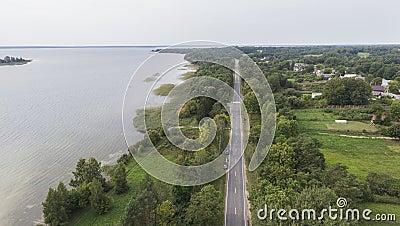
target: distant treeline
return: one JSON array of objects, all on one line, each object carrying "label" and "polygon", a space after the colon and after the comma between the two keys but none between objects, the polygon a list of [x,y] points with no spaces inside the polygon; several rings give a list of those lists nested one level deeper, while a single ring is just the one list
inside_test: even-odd
[{"label": "distant treeline", "polygon": [[0,64],[5,64],[20,63],[30,62],[30,60],[26,60],[26,59],[19,57],[21,58],[6,56],[5,55],[4,59],[0,59]]}]

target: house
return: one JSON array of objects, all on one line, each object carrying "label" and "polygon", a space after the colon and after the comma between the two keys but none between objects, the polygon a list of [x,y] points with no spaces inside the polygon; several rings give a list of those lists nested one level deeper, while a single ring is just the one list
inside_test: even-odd
[{"label": "house", "polygon": [[381,86],[384,86],[382,87],[387,88],[388,87],[390,82],[392,82],[392,80],[390,80],[382,79],[382,82]]},{"label": "house", "polygon": [[306,64],[302,63],[295,63],[294,67],[294,71],[296,71],[294,72],[303,71],[306,66]]},{"label": "house", "polygon": [[330,80],[334,75],[335,74],[323,74],[323,80]]},{"label": "house", "polygon": [[347,124],[347,120],[335,120],[335,124]]},{"label": "house", "polygon": [[382,96],[389,97],[395,100],[400,100],[400,95],[395,94],[391,93],[385,93],[385,92],[380,95]]},{"label": "house", "polygon": [[383,86],[378,86],[374,85],[376,86],[372,86],[373,94],[375,96],[380,96],[384,93],[385,89]]},{"label": "house", "polygon": [[314,73],[318,76],[322,76],[323,74],[323,70],[315,70]]},{"label": "house", "polygon": [[322,93],[312,93],[312,99],[316,98],[314,97],[322,96]]},{"label": "house", "polygon": [[340,77],[343,78],[354,78],[361,79],[365,81],[365,77],[362,76],[357,74],[346,74],[343,76]]}]

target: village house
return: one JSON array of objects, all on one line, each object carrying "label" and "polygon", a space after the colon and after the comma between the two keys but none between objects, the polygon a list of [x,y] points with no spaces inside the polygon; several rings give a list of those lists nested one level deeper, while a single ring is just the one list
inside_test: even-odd
[{"label": "village house", "polygon": [[307,64],[301,63],[295,63],[294,67],[294,71],[296,72],[303,71],[305,69],[306,65]]},{"label": "village house", "polygon": [[373,94],[373,96],[380,96],[384,93],[385,89],[383,86],[378,86],[374,85],[376,86],[372,86]]},{"label": "village house", "polygon": [[343,78],[354,78],[361,79],[365,81],[365,77],[362,76],[357,74],[346,74],[343,76],[340,77]]}]

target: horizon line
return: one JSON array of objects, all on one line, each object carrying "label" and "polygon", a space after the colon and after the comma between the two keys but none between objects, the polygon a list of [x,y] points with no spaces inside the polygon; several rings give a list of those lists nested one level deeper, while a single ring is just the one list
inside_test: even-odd
[{"label": "horizon line", "polygon": [[[148,45],[144,44],[142,45],[18,45],[0,46],[0,49],[12,49],[35,48],[154,48],[159,47],[159,48],[172,46],[175,44],[169,45],[164,44],[156,45]],[[400,45],[400,43],[314,43],[316,44],[310,43],[306,43],[302,44],[233,44],[230,46],[247,47],[295,47],[318,46],[389,46],[393,45],[395,46]]]}]

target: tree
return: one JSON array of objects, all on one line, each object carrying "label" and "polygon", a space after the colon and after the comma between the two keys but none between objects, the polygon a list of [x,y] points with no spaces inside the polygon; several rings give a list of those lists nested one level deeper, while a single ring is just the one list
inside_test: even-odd
[{"label": "tree", "polygon": [[161,140],[159,132],[157,130],[153,130],[151,129],[147,131],[147,133],[149,137],[149,138],[155,146],[156,145],[157,145],[160,140]]},{"label": "tree", "polygon": [[130,152],[128,153],[126,153],[122,155],[122,156],[118,158],[117,163],[119,164],[123,164],[124,166],[128,166],[127,165],[132,158],[132,156]]},{"label": "tree", "polygon": [[387,135],[393,138],[399,139],[400,137],[400,124],[395,124],[391,126],[387,129]]},{"label": "tree", "polygon": [[324,71],[325,74],[331,74],[333,71],[333,69],[331,68],[325,68]]},{"label": "tree", "polygon": [[166,200],[157,206],[157,211],[156,211],[159,218],[159,224],[162,226],[176,225],[174,221],[174,217],[176,212],[177,211],[175,206],[170,200]]},{"label": "tree", "polygon": [[43,207],[43,211],[44,219],[45,223],[54,226],[62,225],[68,218],[68,208],[69,210],[68,201],[68,194],[64,184],[60,182],[56,190],[52,188],[50,188],[46,198],[45,202],[42,203]]},{"label": "tree", "polygon": [[126,170],[124,165],[120,163],[121,164],[118,164],[114,172],[113,179],[113,180],[115,184],[115,191],[117,194],[121,194],[126,192],[129,188],[126,177],[127,177],[126,172]]},{"label": "tree", "polygon": [[278,121],[276,128],[276,136],[282,135],[283,136],[287,138],[296,136],[299,134],[299,130],[297,121],[295,120],[289,120],[287,119],[283,116],[281,116]]},{"label": "tree", "polygon": [[389,92],[395,94],[400,94],[399,89],[400,91],[400,83],[398,81],[394,80],[390,82],[389,83]]},{"label": "tree", "polygon": [[397,102],[393,102],[390,107],[389,112],[390,110],[390,114],[393,119],[396,119],[396,122],[400,117],[400,102],[396,101]]},{"label": "tree", "polygon": [[256,95],[255,96],[254,92],[250,91],[244,97],[244,103],[248,112],[251,113],[260,113],[260,109],[258,101]]},{"label": "tree", "polygon": [[319,149],[322,145],[317,139],[309,137],[303,136],[298,137],[290,139],[288,142],[293,149],[296,155],[296,170],[299,172],[309,173],[313,173],[321,171],[325,169],[325,160],[324,156]]},{"label": "tree", "polygon": [[266,162],[261,165],[259,172],[259,177],[267,180],[274,185],[278,185],[286,183],[285,181],[289,179],[294,177],[295,171],[296,162],[294,149],[286,143],[280,143],[278,144],[273,144],[270,149],[266,158]]},{"label": "tree", "polygon": [[351,174],[347,172],[348,167],[339,163],[330,168],[326,171],[324,179],[325,185],[334,190],[337,196],[342,197],[346,197],[349,203],[357,203],[363,200],[364,195],[361,187],[355,175]]},{"label": "tree", "polygon": [[154,182],[152,180],[149,175],[146,174],[145,178],[140,182],[139,190],[138,190],[137,194],[133,196],[126,207],[124,212],[120,220],[120,224],[124,226],[143,225],[155,225],[156,221],[156,209],[158,202],[158,195],[154,186]]},{"label": "tree", "polygon": [[189,205],[186,212],[186,220],[189,225],[220,225],[222,224],[221,220],[223,216],[223,201],[221,193],[215,189],[213,185],[206,185],[199,192],[192,195]]},{"label": "tree", "polygon": [[78,163],[77,163],[75,172],[73,172],[74,178],[73,180],[72,178],[69,184],[69,185],[76,188],[77,187],[81,185],[85,180],[86,160],[82,158],[80,159],[79,159]]},{"label": "tree", "polygon": [[[322,210],[327,208],[327,206],[331,206],[335,209],[336,199],[337,201],[337,196],[331,189],[322,187],[312,187],[310,188],[306,188],[300,193],[296,195],[293,205],[292,209],[302,210],[311,208],[316,211],[314,216],[311,211],[309,215],[305,214],[305,218],[302,221],[302,225],[348,225],[348,222],[339,222],[336,220],[329,219],[328,217],[322,219],[318,219],[319,214]],[[302,213],[300,211],[300,218]]]},{"label": "tree", "polygon": [[90,185],[90,193],[91,193],[89,198],[91,206],[93,207],[96,212],[100,215],[107,213],[110,207],[110,200],[105,193],[103,188],[101,182],[95,179]]},{"label": "tree", "polygon": [[399,180],[394,179],[394,178],[387,174],[381,173],[371,172],[367,175],[366,179],[366,183],[367,185],[371,190],[374,194],[380,195],[399,196],[399,192],[398,188],[399,184]]},{"label": "tree", "polygon": [[328,81],[325,85],[323,92],[324,97],[328,100],[328,104],[335,105],[363,105],[367,104],[372,93],[371,87],[361,79],[349,78],[335,78]]},{"label": "tree", "polygon": [[78,161],[75,172],[73,172],[74,177],[70,182],[70,186],[77,188],[78,187],[84,183],[84,182],[89,183],[95,180],[97,180],[101,183],[104,188],[105,186],[105,178],[102,176],[101,171],[101,163],[96,160],[95,158],[91,157],[86,163],[86,160],[82,158]]},{"label": "tree", "polygon": [[224,139],[223,139],[225,134],[224,133],[226,128],[229,123],[229,117],[224,114],[219,114],[215,116],[214,119],[215,122],[217,127],[217,133],[219,145],[219,151],[221,151],[221,147],[224,141]]}]

